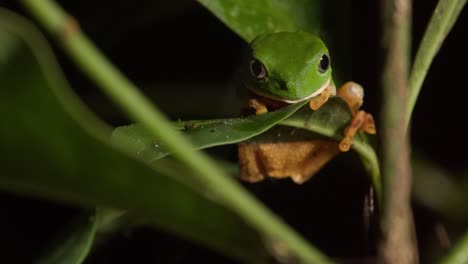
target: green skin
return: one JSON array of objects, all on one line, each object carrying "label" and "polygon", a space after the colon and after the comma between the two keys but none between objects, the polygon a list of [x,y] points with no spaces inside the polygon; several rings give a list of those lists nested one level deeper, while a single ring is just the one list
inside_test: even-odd
[{"label": "green skin", "polygon": [[328,54],[328,49],[319,37],[305,32],[279,32],[260,35],[252,41],[251,45],[253,58],[259,60],[265,67],[267,74],[265,78],[260,81],[252,75],[251,82],[246,86],[255,93],[268,98],[289,103],[293,103],[312,98],[319,94],[329,85],[333,85],[331,78],[331,67],[328,67],[324,73],[319,71],[320,60],[324,54]]}]

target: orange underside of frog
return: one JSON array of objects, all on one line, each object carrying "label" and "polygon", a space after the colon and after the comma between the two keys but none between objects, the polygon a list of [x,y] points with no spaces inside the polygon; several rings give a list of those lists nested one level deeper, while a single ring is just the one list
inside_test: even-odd
[{"label": "orange underside of frog", "polygon": [[[312,110],[316,110],[326,103],[331,96],[339,96],[347,103],[352,113],[353,118],[345,130],[343,139],[339,142],[328,140],[317,140],[285,142],[257,143],[243,143],[239,144],[238,149],[240,172],[240,178],[245,181],[252,182],[259,182],[267,177],[276,178],[286,178],[290,177],[296,183],[301,184],[308,180],[315,174],[326,164],[338,154],[349,150],[352,144],[352,140],[356,133],[376,134],[375,124],[372,115],[360,109],[363,103],[363,90],[361,86],[353,82],[347,82],[339,89],[337,95],[335,88],[331,86],[327,87],[322,93],[311,100],[309,105]],[[247,103],[248,107],[255,109],[257,115],[268,112],[268,109],[277,109],[288,104],[263,97],[256,96],[249,99]]]}]

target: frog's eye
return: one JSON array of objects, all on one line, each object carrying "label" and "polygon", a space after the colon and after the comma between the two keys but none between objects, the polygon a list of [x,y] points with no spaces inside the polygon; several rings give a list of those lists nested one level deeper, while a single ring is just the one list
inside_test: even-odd
[{"label": "frog's eye", "polygon": [[330,65],[330,58],[328,54],[326,53],[327,54],[323,54],[318,65],[318,71],[323,74],[324,73],[327,71]]},{"label": "frog's eye", "polygon": [[265,67],[262,62],[261,62],[257,59],[253,59],[250,63],[250,71],[253,76],[258,80],[262,80],[266,78],[267,76],[267,71]]}]

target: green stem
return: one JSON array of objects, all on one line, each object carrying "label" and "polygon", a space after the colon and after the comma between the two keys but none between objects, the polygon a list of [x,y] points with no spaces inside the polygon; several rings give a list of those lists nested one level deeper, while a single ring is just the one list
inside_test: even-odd
[{"label": "green stem", "polygon": [[455,23],[461,11],[466,3],[466,0],[440,0],[437,5],[431,18],[420,45],[418,49],[409,79],[409,98],[406,111],[406,115],[405,119],[406,127],[408,127],[410,119],[424,80],[432,61],[439,50],[444,40]]},{"label": "green stem", "polygon": [[442,264],[461,264],[468,263],[468,233],[466,233],[461,239],[454,247],[451,251],[449,255],[445,256],[440,262]]},{"label": "green stem", "polygon": [[381,227],[382,231],[382,242],[379,249],[379,256],[382,263],[417,263],[418,258],[415,240],[412,214],[410,206],[411,176],[409,160],[409,147],[405,124],[405,108],[408,98],[408,81],[411,10],[411,0],[383,0],[383,21],[384,53],[385,61],[382,79],[382,85],[384,98],[383,119],[383,138],[382,142],[383,150],[383,202]]},{"label": "green stem", "polygon": [[231,178],[202,152],[195,152],[189,142],[174,131],[171,125],[160,111],[140,92],[136,86],[127,79],[103,56],[86,36],[74,28],[71,17],[64,12],[55,2],[48,0],[23,0],[22,2],[50,33],[60,35],[64,48],[79,67],[85,73],[129,115],[135,121],[141,123],[156,140],[164,143],[166,148],[170,150],[176,158],[183,162],[198,175],[198,179],[207,189],[216,193],[226,205],[236,212],[259,231],[264,234],[266,239],[284,243],[292,253],[308,263],[330,263],[329,259],[312,246],[304,239],[275,215]]}]

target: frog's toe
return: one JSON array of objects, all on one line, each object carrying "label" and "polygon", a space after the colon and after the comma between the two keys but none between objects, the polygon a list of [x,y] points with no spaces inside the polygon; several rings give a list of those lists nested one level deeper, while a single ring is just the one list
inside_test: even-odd
[{"label": "frog's toe", "polygon": [[310,108],[315,111],[316,110],[320,108],[324,103],[323,100],[318,100],[322,98],[318,98],[316,99],[312,99],[309,103]]},{"label": "frog's toe", "polygon": [[364,129],[365,132],[369,134],[376,134],[376,128],[374,120],[372,115],[368,113],[366,113],[366,115],[365,120],[363,125]]},{"label": "frog's toe", "polygon": [[342,85],[338,92],[338,96],[342,98],[348,105],[353,112],[354,113],[361,107],[363,103],[364,93],[363,87],[355,82],[349,81]]},{"label": "frog's toe", "polygon": [[352,144],[352,141],[356,133],[362,129],[363,125],[367,119],[366,118],[366,112],[362,110],[360,110],[354,116],[351,122],[344,132],[345,136],[341,142],[340,141],[339,147],[341,151],[345,152],[349,150]]},{"label": "frog's toe", "polygon": [[260,115],[264,114],[268,112],[268,110],[265,106],[261,106],[255,109],[256,111],[256,115]]},{"label": "frog's toe", "polygon": [[261,101],[254,98],[249,98],[247,102],[247,107],[251,108],[255,110],[256,115],[259,115],[264,114],[268,112],[268,109],[266,105],[262,102]]},{"label": "frog's toe", "polygon": [[345,152],[349,151],[349,150],[351,147],[352,143],[352,139],[350,137],[346,137],[339,143],[339,147],[340,151]]}]

